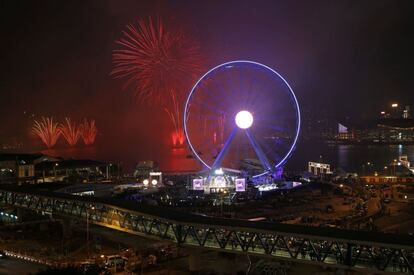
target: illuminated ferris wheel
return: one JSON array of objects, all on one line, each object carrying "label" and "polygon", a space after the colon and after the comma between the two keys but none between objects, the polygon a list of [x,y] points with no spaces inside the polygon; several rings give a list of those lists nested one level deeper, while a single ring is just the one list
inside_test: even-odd
[{"label": "illuminated ferris wheel", "polygon": [[184,129],[187,141],[195,157],[208,169],[226,168],[249,171],[251,176],[257,177],[273,173],[286,162],[295,147],[300,129],[300,110],[295,94],[288,83],[278,72],[267,66],[257,62],[241,60],[224,63],[213,68],[206,73],[196,82],[187,99],[184,112]]}]

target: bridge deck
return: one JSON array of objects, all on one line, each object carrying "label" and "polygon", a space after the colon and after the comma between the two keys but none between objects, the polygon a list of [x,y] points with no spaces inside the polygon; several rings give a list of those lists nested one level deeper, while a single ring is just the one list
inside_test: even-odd
[{"label": "bridge deck", "polygon": [[292,235],[305,236],[324,239],[346,240],[355,242],[368,243],[372,244],[375,243],[384,245],[388,244],[393,246],[410,247],[414,247],[414,236],[409,235],[395,234],[377,232],[359,231],[339,229],[323,227],[315,227],[300,225],[295,225],[261,221],[253,221],[204,216],[192,213],[187,213],[166,207],[156,206],[151,206],[135,203],[131,201],[84,196],[76,196],[67,194],[36,190],[35,188],[22,188],[6,185],[8,186],[0,186],[0,190],[6,190],[21,193],[28,193],[46,197],[50,197],[81,201],[85,202],[98,203],[113,206],[139,214],[152,216],[164,220],[186,224],[205,225],[207,228],[213,226],[226,228],[231,227],[237,229],[251,229],[264,232],[270,232],[287,233]]},{"label": "bridge deck", "polygon": [[404,266],[405,272],[413,272],[414,258],[414,236],[405,235],[315,227],[274,223],[262,221],[252,221],[211,217],[178,211],[170,208],[154,206],[148,206],[128,201],[90,197],[84,197],[39,190],[35,188],[8,186],[0,186],[0,203],[29,209],[37,211],[47,211],[57,214],[62,214],[77,218],[84,219],[89,216],[90,222],[118,230],[149,237],[153,237],[170,240],[185,245],[206,247],[234,252],[239,252],[278,257],[296,261],[308,261],[352,268],[367,268],[381,271],[394,272],[396,265]]}]

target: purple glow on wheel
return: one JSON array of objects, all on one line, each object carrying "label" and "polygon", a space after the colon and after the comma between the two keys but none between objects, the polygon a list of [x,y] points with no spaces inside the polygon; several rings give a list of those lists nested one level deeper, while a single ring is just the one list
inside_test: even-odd
[{"label": "purple glow on wheel", "polygon": [[[291,138],[284,152],[276,158],[272,158],[272,171],[283,165],[292,153],[296,145],[299,135],[301,123],[300,116],[300,108],[296,97],[292,89],[286,80],[277,72],[271,68],[263,64],[257,62],[245,60],[236,60],[221,64],[211,69],[202,76],[195,84],[191,90],[185,103],[183,125],[185,136],[189,146],[193,154],[206,168],[211,169],[211,160],[206,158],[205,150],[202,155],[198,153],[200,149],[198,144],[190,139],[190,137],[188,125],[190,105],[195,106],[193,100],[193,95],[197,93],[200,86],[204,87],[207,80],[212,79],[216,72],[220,72],[224,70],[231,70],[240,66],[252,66],[253,69],[257,68],[274,76],[273,79],[278,79],[287,90],[286,95],[290,95],[292,110],[288,113],[296,117],[295,123],[292,122],[292,133]],[[254,135],[255,134],[256,128],[263,125],[263,115],[259,116],[257,114],[257,110],[250,110],[248,106],[239,105],[242,111],[237,112],[237,106],[235,106],[237,114],[234,116],[234,121],[239,129],[249,129],[253,124],[253,118],[252,113],[243,109],[245,108],[255,113],[255,128],[250,129]],[[255,175],[252,177],[257,177],[265,175],[269,173],[269,171],[263,171],[263,172]],[[206,110],[211,110],[212,106],[205,103]],[[223,102],[218,102],[219,106],[224,107],[219,104]],[[236,97],[235,102],[239,99]],[[271,119],[269,116],[267,119]],[[260,138],[264,136],[259,136]]]}]

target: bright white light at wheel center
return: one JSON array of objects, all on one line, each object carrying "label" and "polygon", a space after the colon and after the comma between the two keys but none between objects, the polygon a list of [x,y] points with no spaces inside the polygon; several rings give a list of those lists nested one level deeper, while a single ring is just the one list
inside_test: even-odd
[{"label": "bright white light at wheel center", "polygon": [[238,112],[235,117],[235,121],[237,126],[242,129],[246,129],[250,127],[253,123],[253,117],[251,113],[248,111],[245,110]]}]

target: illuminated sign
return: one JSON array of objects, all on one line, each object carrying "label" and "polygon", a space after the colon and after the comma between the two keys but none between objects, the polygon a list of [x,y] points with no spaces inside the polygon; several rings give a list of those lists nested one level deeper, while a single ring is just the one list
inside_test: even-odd
[{"label": "illuminated sign", "polygon": [[214,182],[213,186],[216,187],[226,187],[226,180],[224,176],[215,176],[213,182]]},{"label": "illuminated sign", "polygon": [[193,179],[193,188],[191,189],[196,190],[204,190],[204,180],[202,179]]},{"label": "illuminated sign", "polygon": [[162,172],[150,172],[150,174],[149,172],[150,176],[161,176],[162,174]]},{"label": "illuminated sign", "polygon": [[238,192],[242,192],[246,191],[246,182],[244,178],[239,178],[241,179],[236,179],[235,182],[235,191]]}]

